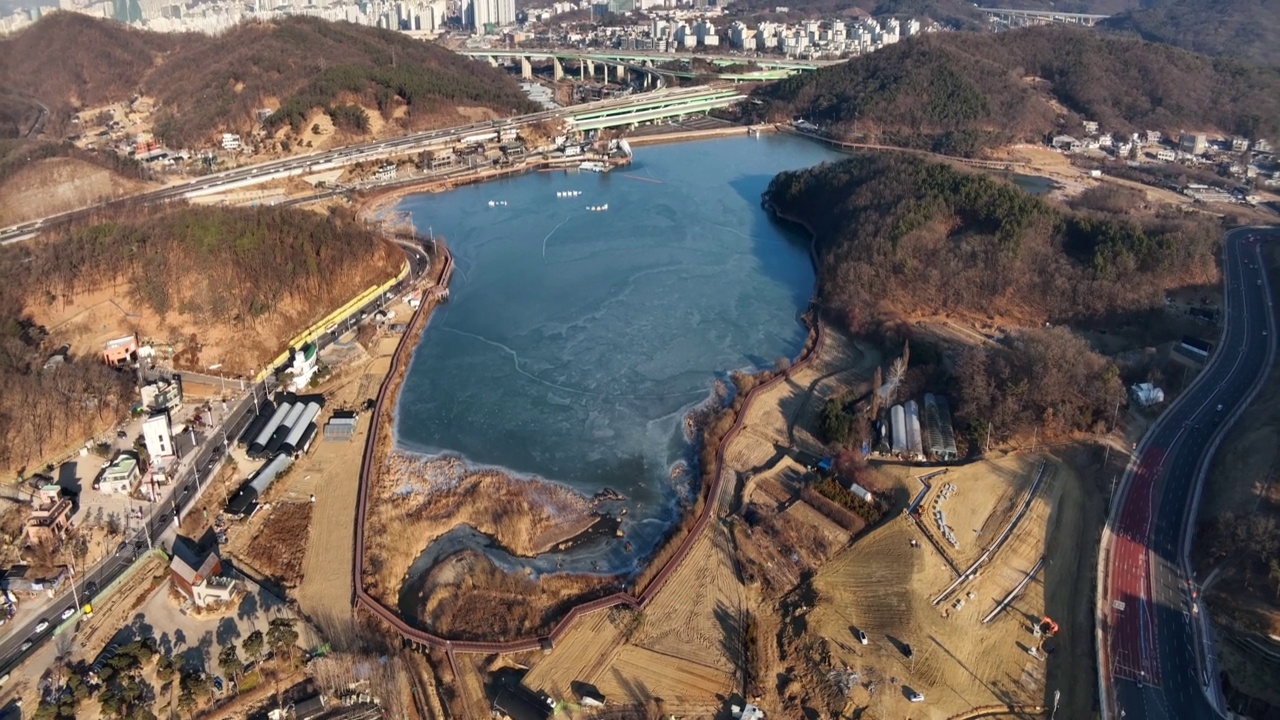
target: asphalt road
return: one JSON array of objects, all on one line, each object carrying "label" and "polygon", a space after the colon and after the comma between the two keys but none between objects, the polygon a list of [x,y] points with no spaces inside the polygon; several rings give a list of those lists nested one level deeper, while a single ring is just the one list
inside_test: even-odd
[{"label": "asphalt road", "polygon": [[[76,578],[74,594],[70,583],[50,606],[44,617],[31,619],[22,626],[10,628],[0,646],[0,674],[7,673],[40,644],[53,637],[53,631],[63,621],[60,616],[65,609],[75,609],[77,593],[81,605],[92,601],[93,596],[112,582],[148,548],[148,538],[155,542],[174,525],[175,513],[183,513],[193,504],[205,486],[223,452],[222,428],[226,428],[226,438],[231,444],[252,418],[254,405],[251,396],[247,395],[228,411],[227,422],[210,435],[196,437],[198,441],[194,463],[189,463],[168,494],[150,506],[142,525],[131,523],[116,553],[87,573]],[[43,621],[48,621],[48,627],[40,631],[35,628]],[[32,647],[22,648],[27,641],[32,643]],[[260,385],[257,389],[260,398],[263,391]]]},{"label": "asphalt road", "polygon": [[278,173],[320,171],[365,160],[386,157],[391,153],[407,153],[442,141],[490,131],[500,126],[522,126],[601,109],[620,109],[662,98],[674,98],[706,92],[706,86],[655,91],[548,111],[512,117],[347,146],[329,151],[317,152],[224,171],[173,184],[161,189],[97,206],[48,217],[0,230],[0,245],[27,239],[43,229],[84,216],[90,211],[106,206],[157,202],[180,199],[195,191],[228,189],[267,180]]},{"label": "asphalt road", "polygon": [[1220,716],[1206,693],[1221,697],[1212,653],[1201,652],[1205,642],[1199,620],[1202,613],[1182,561],[1184,547],[1189,547],[1198,497],[1196,482],[1200,469],[1216,449],[1217,442],[1252,398],[1257,383],[1268,374],[1275,337],[1273,310],[1257,241],[1275,231],[1242,229],[1226,234],[1223,269],[1227,302],[1222,337],[1207,368],[1166,411],[1144,439],[1132,476],[1126,482],[1115,512],[1115,539],[1109,559],[1104,631],[1115,701],[1113,716],[1133,720],[1198,720]]},{"label": "asphalt road", "polygon": [[[148,536],[154,544],[174,525],[175,516],[181,518],[207,487],[208,482],[227,446],[233,444],[253,419],[255,405],[254,396],[246,394],[228,411],[225,421],[205,434],[197,430],[195,462],[188,465],[168,495],[152,505],[142,525],[130,525],[117,553],[75,580],[75,594],[69,586],[50,606],[44,617],[30,619],[19,627],[9,627],[0,645],[0,675],[8,673],[41,644],[49,640],[62,620],[60,616],[64,609],[75,609],[77,592],[81,607],[123,573],[148,547]],[[418,278],[430,268],[429,259],[424,249],[407,242],[398,242],[411,264],[411,275],[389,291],[394,295],[401,293],[411,281]],[[317,342],[319,348],[325,347],[351,326],[370,315],[384,303],[386,296],[380,296],[354,311],[334,332],[323,335]],[[223,382],[238,391],[239,379],[193,373],[179,373],[184,376],[213,386]],[[260,384],[252,388],[259,399],[266,397],[268,390],[274,387],[274,378],[268,378],[266,386]],[[38,633],[35,628],[44,620],[49,626]],[[31,647],[22,648],[27,641],[32,643]]]}]

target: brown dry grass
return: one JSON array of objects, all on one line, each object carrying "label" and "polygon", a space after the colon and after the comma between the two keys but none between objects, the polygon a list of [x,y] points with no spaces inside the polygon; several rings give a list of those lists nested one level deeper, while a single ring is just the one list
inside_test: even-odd
[{"label": "brown dry grass", "polygon": [[[536,479],[519,479],[494,470],[470,471],[458,458],[426,458],[393,451],[372,490],[366,545],[371,558],[376,558],[376,573],[365,580],[368,591],[392,605],[391,594],[397,591],[415,557],[437,537],[460,525],[468,525],[489,536],[515,555],[530,556],[544,552],[588,529],[597,519],[587,498],[564,486]],[[403,542],[406,537],[414,538],[412,543]]]},{"label": "brown dry grass", "polygon": [[312,517],[314,505],[309,502],[278,502],[272,505],[269,515],[258,532],[248,541],[247,545],[240,553],[254,568],[287,587],[297,587],[302,580],[302,569],[306,548],[305,542]]},{"label": "brown dry grass", "polygon": [[545,634],[572,604],[616,591],[621,579],[586,575],[548,574],[536,580],[501,570],[478,551],[466,550],[450,556],[430,569],[422,580],[419,592],[419,621],[437,633],[460,639],[499,640],[514,639]]},{"label": "brown dry grass", "polygon": [[642,613],[620,608],[596,612],[580,620],[559,640],[549,656],[536,661],[523,683],[535,691],[545,692],[557,700],[576,701],[573,682],[593,684],[613,704],[648,707],[655,698],[661,699],[664,710],[694,717],[710,717],[722,708],[721,698],[741,691],[741,617],[748,599],[735,570],[734,550],[725,527],[716,523],[702,536],[676,572]]},{"label": "brown dry grass", "polygon": [[34,162],[20,170],[0,186],[0,227],[6,226],[77,209],[135,193],[146,188],[145,183],[118,175],[104,168],[73,158],[52,158]]}]

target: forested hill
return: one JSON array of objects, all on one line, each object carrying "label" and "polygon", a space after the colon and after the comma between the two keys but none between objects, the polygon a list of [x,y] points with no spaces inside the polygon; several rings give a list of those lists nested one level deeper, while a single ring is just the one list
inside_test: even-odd
[{"label": "forested hill", "polygon": [[[156,130],[163,141],[178,148],[208,142],[217,131],[247,132],[257,126],[256,111],[265,107],[280,108],[271,125],[300,124],[307,112],[317,108],[369,107],[412,128],[440,120],[453,121],[457,107],[485,107],[500,114],[536,109],[508,74],[452,52],[433,43],[414,40],[401,33],[338,22],[299,17],[267,22],[242,24],[219,36],[161,34],[137,30],[117,23],[70,13],[53,13],[22,32],[0,40],[0,87],[9,87],[39,99],[54,110],[53,130],[61,126],[75,109],[128,100],[135,93],[154,98],[161,109]],[[338,118],[352,116],[340,109]]]},{"label": "forested hill", "polygon": [[1020,141],[1040,141],[1051,132],[1074,129],[1081,118],[1099,121],[1104,129],[1114,131],[1148,129],[1175,132],[1185,129],[1212,130],[1273,139],[1280,131],[1280,71],[1216,59],[1124,36],[1066,27],[1039,27],[994,34],[940,33],[913,38],[846,63],[756,88],[752,97],[761,102],[742,104],[748,120],[788,121],[799,116],[846,137],[962,155],[977,154],[982,148]]},{"label": "forested hill", "polygon": [[[224,373],[249,375],[275,357],[297,333],[367,289],[395,277],[404,264],[404,255],[343,211],[328,216],[284,208],[174,207],[135,209],[0,250],[0,387],[0,436],[0,472],[16,471],[112,426],[125,416],[137,398],[133,376],[106,368],[99,360],[102,339],[132,332],[178,351],[172,361],[180,368],[203,368],[219,362]],[[71,362],[59,367],[43,368],[46,359],[63,343],[70,343]],[[86,315],[98,319],[86,326],[76,319]]]},{"label": "forested hill", "polygon": [[1170,44],[1209,55],[1230,57],[1262,65],[1280,66],[1280,4],[1272,0],[1156,0],[1141,8],[1115,15],[1100,24],[1103,28],[1133,33],[1148,40]]},{"label": "forested hill", "polygon": [[840,308],[854,331],[869,330],[885,319],[949,312],[1004,315],[1031,324],[1097,317],[1111,312],[1160,307],[1167,286],[1213,279],[1219,232],[1213,224],[1175,212],[1138,219],[1137,207],[1117,206],[1107,197],[1120,191],[1105,189],[1083,200],[1080,210],[1062,210],[998,178],[966,172],[904,153],[878,153],[778,175],[770,184],[765,198],[780,213],[807,223],[816,236],[820,261],[820,289],[825,305]]}]

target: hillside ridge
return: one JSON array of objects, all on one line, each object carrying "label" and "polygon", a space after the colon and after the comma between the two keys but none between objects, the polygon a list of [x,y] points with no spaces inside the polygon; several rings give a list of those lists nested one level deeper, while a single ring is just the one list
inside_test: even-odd
[{"label": "hillside ridge", "polygon": [[[446,124],[459,120],[458,108],[486,108],[498,114],[535,109],[514,80],[503,71],[456,54],[434,43],[415,40],[399,32],[303,17],[242,24],[219,36],[155,33],[74,13],[56,12],[0,42],[0,85],[39,98],[52,109],[49,132],[67,132],[71,116],[78,110],[143,96],[155,100],[154,132],[158,139],[174,148],[209,144],[218,132],[249,133],[258,127],[258,111],[264,108],[279,111],[266,125],[271,130],[292,123],[295,133],[308,113],[322,108],[340,119],[356,116],[350,105],[373,108],[405,131]],[[356,119],[346,129],[358,133],[364,130]]]},{"label": "hillside ridge", "polygon": [[1098,121],[1105,131],[1127,132],[1151,129],[1175,134],[1183,129],[1212,130],[1251,137],[1275,137],[1280,131],[1280,71],[1202,55],[1133,38],[1068,27],[1036,27],[995,34],[941,33],[911,38],[871,54],[753,90],[753,98],[761,102],[744,105],[744,120],[778,122],[801,117],[843,137],[966,156],[980,154],[983,149],[1018,142],[1043,142],[1050,133],[1074,131],[1084,119]]}]

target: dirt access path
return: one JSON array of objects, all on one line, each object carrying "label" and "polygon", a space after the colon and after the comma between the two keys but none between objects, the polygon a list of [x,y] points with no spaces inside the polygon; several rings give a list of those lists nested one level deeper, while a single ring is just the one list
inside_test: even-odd
[{"label": "dirt access path", "polygon": [[[1042,556],[1052,564],[1068,565],[1076,543],[1061,536],[1079,529],[1080,488],[1070,468],[1050,457],[1055,473],[1034,496],[1030,508],[1005,545],[979,575],[938,606],[931,603],[956,576],[912,522],[903,517],[890,520],[841,553],[820,570],[813,583],[819,599],[806,618],[809,633],[830,640],[833,666],[845,665],[861,675],[863,684],[848,695],[849,711],[861,710],[864,718],[947,718],[976,707],[992,705],[1041,705],[1046,693],[1047,662],[1027,654],[1036,643],[1029,625],[1078,589],[1041,569],[1006,609],[985,624],[981,621],[1034,569]],[[941,502],[961,548],[956,549],[943,542],[952,562],[964,567],[1005,527],[1027,488],[1040,458],[1018,455],[972,464],[937,478],[924,506],[929,507],[947,484],[955,486]],[[1055,654],[1075,652],[1062,645],[1067,641],[1091,648],[1090,626],[1081,627],[1065,624],[1063,635],[1051,641]],[[1084,705],[1065,717],[1089,717],[1089,697],[1086,691]],[[926,701],[912,704],[907,699],[910,689],[923,693]],[[857,643],[855,630],[867,633],[868,645]],[[923,515],[927,524],[934,522],[931,510]],[[867,681],[876,683],[874,694],[866,688]],[[913,658],[907,658],[905,646],[911,645]]]},{"label": "dirt access path", "polygon": [[[362,452],[368,437],[370,416],[366,413],[360,416],[354,436],[348,441],[319,441],[305,465],[299,469],[315,499],[302,570],[303,578],[297,592],[299,606],[309,617],[342,616],[350,613],[352,604],[352,569],[354,565],[354,529]],[[351,368],[346,376],[331,392],[329,402],[332,407],[352,407],[372,396],[390,368],[391,356],[399,340],[397,335],[383,334],[372,349],[371,358],[361,367]]]}]

